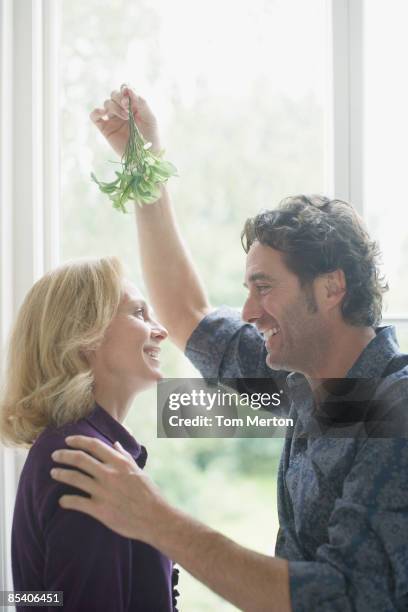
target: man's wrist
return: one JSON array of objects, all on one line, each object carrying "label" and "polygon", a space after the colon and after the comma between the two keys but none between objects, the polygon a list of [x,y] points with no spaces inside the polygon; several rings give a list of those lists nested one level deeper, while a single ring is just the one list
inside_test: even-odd
[{"label": "man's wrist", "polygon": [[[134,209],[136,214],[144,215],[146,210],[152,211],[156,209],[160,208],[160,204],[164,202],[164,198],[167,197],[168,199],[168,195],[166,183],[159,183],[160,194],[157,199],[153,202],[148,204],[144,204],[140,206],[136,201],[134,204]],[[155,213],[150,213],[153,214]]]},{"label": "man's wrist", "polygon": [[147,523],[144,531],[146,542],[152,546],[160,550],[169,557],[173,558],[176,553],[177,543],[183,530],[183,526],[189,518],[184,513],[167,502],[164,498],[161,497],[155,500],[146,522]]},{"label": "man's wrist", "polygon": [[150,149],[153,154],[159,154],[162,149],[161,141],[159,135],[156,135],[146,141],[151,143],[151,147]]}]

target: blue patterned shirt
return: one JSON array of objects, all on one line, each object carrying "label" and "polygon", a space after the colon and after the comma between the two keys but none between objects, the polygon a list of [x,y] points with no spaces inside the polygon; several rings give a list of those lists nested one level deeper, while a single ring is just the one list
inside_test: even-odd
[{"label": "blue patterned shirt", "polygon": [[[311,414],[310,394],[304,392],[308,384],[304,376],[298,373],[276,372],[267,367],[264,340],[254,326],[243,322],[238,312],[226,306],[209,313],[194,331],[187,344],[186,355],[205,378],[271,378],[279,388],[284,387],[290,399],[286,406],[286,415],[294,419],[294,430],[285,440],[278,473],[278,510],[280,527],[274,554],[288,560],[292,609],[296,612],[387,612],[408,610],[408,443],[405,417],[408,393],[408,356],[400,353],[393,326],[384,326],[376,329],[376,336],[363,351],[348,373],[347,378],[368,379],[382,379],[376,394],[383,397],[405,423],[400,436],[375,437],[371,436],[335,437],[305,434]],[[388,372],[391,362],[398,364]]]}]

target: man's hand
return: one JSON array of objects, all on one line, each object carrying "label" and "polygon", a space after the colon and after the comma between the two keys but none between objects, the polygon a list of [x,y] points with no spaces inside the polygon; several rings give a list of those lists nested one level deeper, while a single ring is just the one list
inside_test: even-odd
[{"label": "man's hand", "polygon": [[[141,207],[135,204],[138,238],[137,244],[144,278],[152,305],[159,319],[168,330],[172,341],[184,351],[192,332],[211,309],[203,286],[178,229],[166,186],[162,185],[160,198],[152,205]],[[91,119],[119,155],[123,155],[129,138],[127,109],[130,98],[136,123],[144,138],[152,144],[152,151],[161,150],[157,121],[145,100],[137,95],[128,87],[122,85],[120,91],[113,91],[110,99],[105,101],[104,108],[96,108],[91,114]]]},{"label": "man's hand", "polygon": [[93,122],[105,137],[114,150],[121,156],[124,154],[129,137],[128,117],[129,99],[136,124],[145,140],[152,143],[152,152],[158,152],[161,148],[157,121],[147,102],[141,97],[136,95],[134,91],[125,85],[122,85],[120,89],[112,91],[110,99],[105,100],[104,104],[104,108],[96,108],[91,112],[90,117]]},{"label": "man's hand", "polygon": [[289,568],[286,560],[262,555],[241,546],[165,502],[156,488],[128,454],[116,443],[117,452],[97,439],[81,436],[72,436],[65,439],[68,445],[79,450],[58,450],[51,454],[54,460],[80,470],[85,473],[70,469],[54,468],[51,472],[52,478],[86,492],[90,498],[73,495],[64,495],[59,501],[63,508],[81,511],[93,517],[122,536],[141,540],[160,550],[167,556],[184,567],[196,578],[240,609],[250,612],[290,612]]},{"label": "man's hand", "polygon": [[[64,508],[83,512],[102,522],[106,526],[125,537],[141,540],[150,543],[151,527],[159,519],[160,507],[166,505],[157,488],[148,477],[136,464],[132,457],[116,442],[114,450],[97,439],[84,436],[72,436],[67,438],[68,445],[81,450],[59,450],[52,453],[52,458],[59,463],[80,469],[84,474],[72,469],[54,468],[50,472],[54,479],[83,491],[91,496],[90,498],[74,495],[63,495],[60,500],[60,505]],[[87,452],[92,453],[91,457]]]}]

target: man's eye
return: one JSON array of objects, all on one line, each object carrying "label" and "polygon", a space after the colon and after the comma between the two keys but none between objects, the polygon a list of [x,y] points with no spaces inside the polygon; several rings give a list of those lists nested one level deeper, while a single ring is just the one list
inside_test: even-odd
[{"label": "man's eye", "polygon": [[259,293],[263,293],[271,288],[269,287],[271,286],[263,285],[257,285],[256,288]]},{"label": "man's eye", "polygon": [[144,319],[145,309],[143,308],[139,308],[135,310],[133,314],[138,317]]}]

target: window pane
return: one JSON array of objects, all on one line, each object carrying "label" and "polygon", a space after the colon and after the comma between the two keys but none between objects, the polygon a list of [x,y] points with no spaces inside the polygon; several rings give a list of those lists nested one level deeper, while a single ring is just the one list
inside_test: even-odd
[{"label": "window pane", "polygon": [[379,241],[383,252],[384,270],[391,289],[386,296],[386,313],[408,313],[408,271],[406,263],[408,259],[408,200],[405,182],[407,167],[406,143],[408,139],[408,80],[402,76],[406,73],[406,59],[408,55],[408,39],[406,35],[406,25],[408,18],[408,3],[404,0],[365,0],[364,7],[365,30],[364,37],[365,70],[364,93],[365,132],[364,141],[365,167],[364,187],[365,193],[364,203],[365,213],[370,230]]},{"label": "window pane", "polygon": [[[128,267],[133,280],[143,288],[137,257],[136,235],[133,217],[118,214],[90,180],[91,170],[100,178],[111,178],[116,167],[106,161],[116,159],[88,118],[89,112],[104,101],[123,82],[129,83],[148,100],[157,115],[167,156],[178,167],[180,176],[170,180],[169,186],[182,229],[214,305],[225,303],[238,307],[244,300],[243,280],[244,258],[239,237],[245,219],[263,208],[274,207],[282,197],[297,193],[325,192],[324,160],[327,44],[326,0],[251,0],[192,2],[185,0],[63,0],[62,107],[63,126],[62,145],[62,258],[118,254]],[[282,440],[156,440],[155,435],[155,395],[153,390],[138,397],[128,422],[137,438],[149,449],[149,469],[169,497],[188,511],[247,546],[272,555],[277,529],[275,476]],[[197,612],[234,610],[183,572],[181,583],[181,608]],[[164,353],[164,372],[169,376],[188,376],[194,370],[169,343]]]},{"label": "window pane", "polygon": [[[117,252],[137,275],[134,223],[131,219],[112,212],[108,201],[88,178],[92,169],[98,176],[111,177],[115,168],[106,161],[115,158],[88,119],[89,110],[100,104],[123,82],[129,82],[151,102],[159,120],[168,157],[179,167],[180,177],[169,182],[183,228],[213,301],[241,304],[244,293],[242,286],[243,255],[239,240],[239,232],[246,217],[262,208],[275,205],[282,197],[299,192],[321,192],[325,190],[323,149],[324,137],[323,103],[326,91],[326,4],[324,0],[290,0],[192,3],[185,0],[141,2],[110,0],[66,0],[63,4],[63,177],[63,257]],[[219,264],[214,271],[213,260]]]}]

